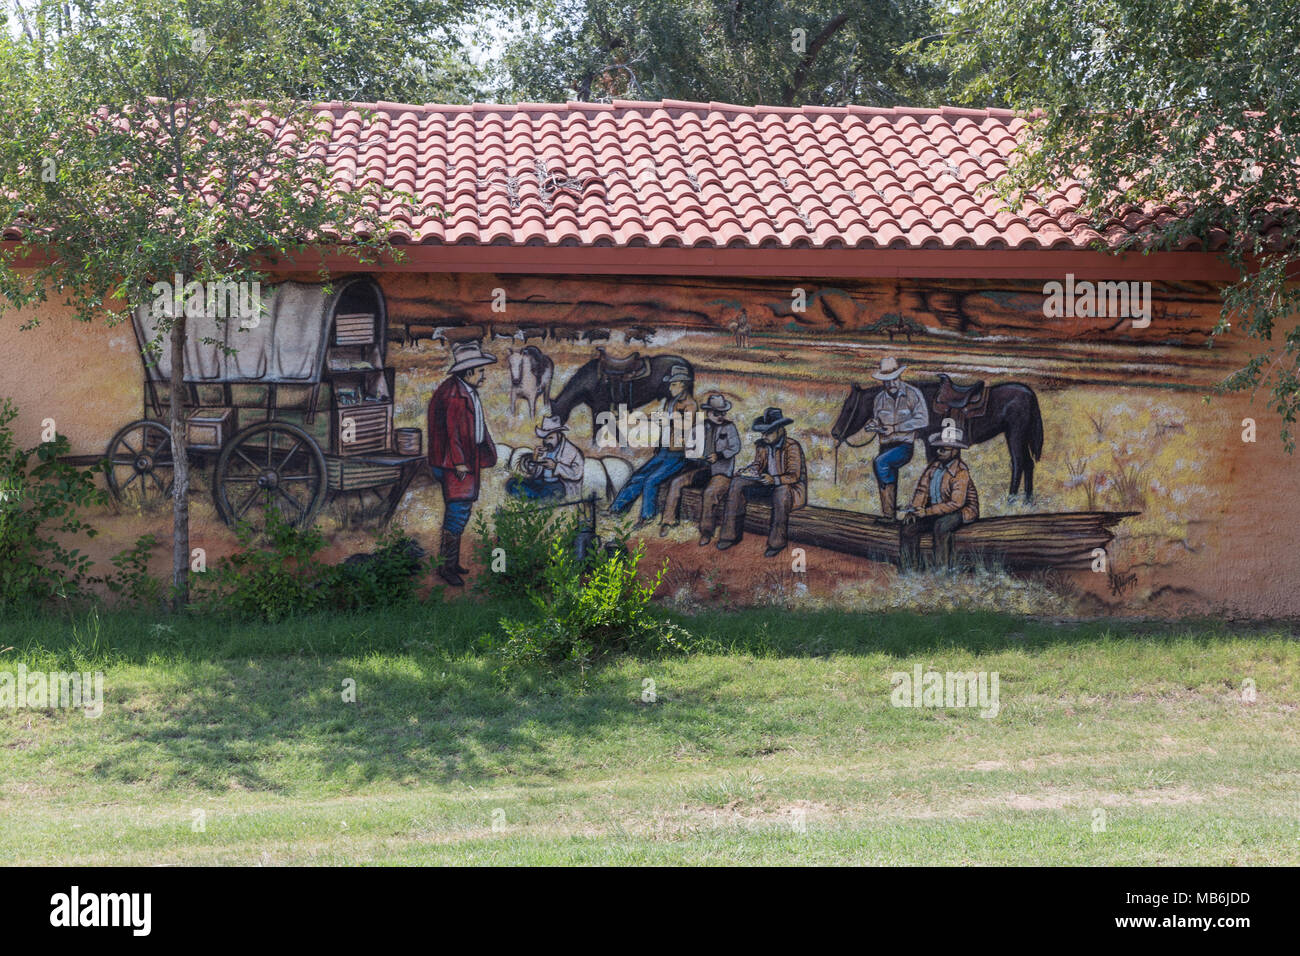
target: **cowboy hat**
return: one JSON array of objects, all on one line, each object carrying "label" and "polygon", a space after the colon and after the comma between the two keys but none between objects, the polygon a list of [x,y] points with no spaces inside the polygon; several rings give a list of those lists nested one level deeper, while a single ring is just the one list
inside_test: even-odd
[{"label": "cowboy hat", "polygon": [[714,392],[709,395],[706,400],[701,406],[701,411],[724,413],[730,409],[733,405],[720,393]]},{"label": "cowboy hat", "polygon": [[900,365],[894,356],[886,356],[881,359],[880,365],[878,370],[872,373],[872,377],[879,381],[889,381],[897,378],[904,373],[908,367]]},{"label": "cowboy hat", "polygon": [[760,418],[756,419],[751,427],[751,431],[765,434],[793,423],[793,419],[784,416],[780,408],[774,407],[768,407]]},{"label": "cowboy hat", "polygon": [[[937,448],[943,448],[968,449],[969,445],[964,439],[964,432],[962,428],[956,426],[931,434],[927,440],[930,445]],[[945,439],[945,432],[951,437]]]},{"label": "cowboy hat", "polygon": [[536,435],[543,438],[556,432],[568,432],[567,426],[562,423],[557,415],[546,415],[541,425],[535,429]]},{"label": "cowboy hat", "polygon": [[481,351],[480,345],[476,342],[453,343],[452,350],[453,363],[449,370],[449,374],[467,370],[477,367],[495,363],[497,360],[495,356]]},{"label": "cowboy hat", "polygon": [[664,377],[663,382],[669,384],[676,382],[689,382],[694,379],[688,367],[681,365],[675,365],[670,368],[668,375]]}]

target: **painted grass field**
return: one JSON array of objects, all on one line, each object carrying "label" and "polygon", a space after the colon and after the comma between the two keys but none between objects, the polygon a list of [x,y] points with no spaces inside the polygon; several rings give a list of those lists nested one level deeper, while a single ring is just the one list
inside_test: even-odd
[{"label": "painted grass field", "polygon": [[[1021,381],[1036,389],[1045,424],[1044,454],[1036,466],[1034,502],[1007,498],[1011,463],[1001,438],[965,451],[985,516],[1040,511],[1137,511],[1117,525],[1106,574],[1055,571],[1012,575],[994,567],[950,579],[939,593],[884,564],[808,547],[805,588],[792,598],[788,562],[763,562],[743,546],[723,559],[697,549],[694,529],[684,524],[665,538],[646,536],[650,564],[672,561],[672,586],[663,596],[684,609],[716,603],[857,609],[961,608],[1058,615],[1132,614],[1202,615],[1222,612],[1225,598],[1217,539],[1265,501],[1232,499],[1248,485],[1233,478],[1235,468],[1263,469],[1284,487],[1295,487],[1295,476],[1273,444],[1247,464],[1224,454],[1225,440],[1236,441],[1242,410],[1204,392],[1223,372],[1222,360],[1213,350],[1071,342],[1043,343],[925,337],[911,343],[847,336],[755,336],[752,349],[737,349],[729,336],[712,331],[664,331],[652,346],[613,344],[612,350],[685,354],[696,366],[698,398],[716,389],[729,396],[745,445],[742,464],[753,454],[748,425],[768,405],[778,405],[796,421],[790,431],[806,450],[810,504],[866,513],[880,510],[871,464],[876,446],[840,449],[837,475],[831,429],[851,382],[867,383],[881,356],[893,353],[909,364],[914,382],[945,370],[962,380]],[[395,424],[423,429],[429,395],[446,374],[449,353],[440,345],[422,342],[390,348],[389,362],[396,367]],[[499,356],[482,390],[489,427],[496,443],[533,447],[538,418],[508,410],[506,352],[519,343],[497,340],[484,345]],[[424,478],[417,478],[399,505],[394,523],[432,548],[442,521],[442,494]],[[169,527],[166,507],[149,515],[107,512],[91,516],[103,533],[91,550],[102,564],[118,547],[148,530],[164,541]],[[336,560],[374,547],[376,524],[342,520],[352,501],[328,504],[317,519],[328,541],[325,559]],[[235,538],[215,516],[204,471],[199,471],[192,500],[195,542],[213,559],[230,552]],[[591,353],[591,346],[548,340],[541,345],[556,363],[552,396]],[[488,514],[505,499],[505,464],[486,473],[476,514]],[[591,454],[590,417],[584,408],[572,417],[571,437]],[[904,497],[909,495],[925,464],[919,451],[900,478]],[[155,553],[154,573],[166,573],[165,548]],[[634,464],[648,453],[627,453]]]},{"label": "painted grass field", "polygon": [[[1235,631],[1223,625],[1067,624],[982,614],[879,615],[761,610],[680,619],[716,643],[716,653],[662,660],[624,660],[595,674],[585,689],[568,680],[501,678],[472,645],[507,609],[462,601],[365,616],[298,620],[271,629],[187,618],[164,622],[126,614],[7,620],[0,631],[0,672],[17,668],[103,670],[106,702],[99,720],[64,711],[0,710],[0,862],[7,864],[370,864],[469,863],[1298,864],[1300,857],[1300,644],[1287,628]],[[922,668],[999,672],[1000,712],[985,720],[975,710],[891,707],[891,674]],[[347,679],[356,680],[356,703],[341,700]]]}]

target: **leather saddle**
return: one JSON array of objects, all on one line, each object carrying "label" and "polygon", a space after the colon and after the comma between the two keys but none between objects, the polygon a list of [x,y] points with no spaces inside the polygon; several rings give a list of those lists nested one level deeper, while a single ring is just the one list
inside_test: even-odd
[{"label": "leather saddle", "polygon": [[986,412],[988,403],[988,391],[984,381],[977,381],[969,385],[957,385],[947,374],[939,373],[939,388],[933,403],[935,412],[940,415],[956,413],[967,419],[978,417]]},{"label": "leather saddle", "polygon": [[649,361],[641,356],[639,352],[634,352],[629,355],[621,357],[611,355],[602,347],[597,347],[599,376],[610,381],[631,381],[649,375]]}]

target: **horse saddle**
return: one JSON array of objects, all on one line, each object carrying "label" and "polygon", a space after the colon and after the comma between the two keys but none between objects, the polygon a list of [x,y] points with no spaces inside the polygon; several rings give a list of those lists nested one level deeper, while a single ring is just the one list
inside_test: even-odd
[{"label": "horse saddle", "polygon": [[985,413],[988,403],[988,391],[983,381],[977,381],[969,385],[957,385],[947,374],[939,373],[939,388],[934,400],[934,411],[941,416],[956,412],[966,419],[976,418]]},{"label": "horse saddle", "polygon": [[641,356],[639,352],[635,352],[623,357],[609,355],[604,348],[598,347],[597,351],[599,359],[598,369],[600,377],[612,381],[630,381],[646,377],[649,373],[649,361]]}]

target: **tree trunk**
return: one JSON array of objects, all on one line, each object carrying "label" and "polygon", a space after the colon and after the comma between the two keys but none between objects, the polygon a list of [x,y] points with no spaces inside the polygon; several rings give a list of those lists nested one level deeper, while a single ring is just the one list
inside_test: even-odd
[{"label": "tree trunk", "polygon": [[183,312],[176,316],[170,332],[171,365],[170,376],[169,427],[172,437],[172,450],[174,462],[173,509],[173,533],[172,602],[173,610],[179,611],[187,606],[189,597],[188,578],[190,563],[189,524],[189,467],[185,437],[185,405],[184,358],[187,329]]}]

